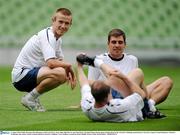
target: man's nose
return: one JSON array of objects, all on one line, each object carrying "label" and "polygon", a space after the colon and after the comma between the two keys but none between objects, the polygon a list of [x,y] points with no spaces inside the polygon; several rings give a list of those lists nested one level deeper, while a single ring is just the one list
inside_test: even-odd
[{"label": "man's nose", "polygon": [[65,24],[66,23],[62,23],[61,27],[65,28],[66,27]]},{"label": "man's nose", "polygon": [[117,41],[115,45],[116,46],[120,46],[120,45]]}]

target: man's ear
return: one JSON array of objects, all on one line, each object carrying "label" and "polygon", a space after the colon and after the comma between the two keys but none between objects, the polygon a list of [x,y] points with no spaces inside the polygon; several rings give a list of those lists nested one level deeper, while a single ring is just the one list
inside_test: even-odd
[{"label": "man's ear", "polygon": [[52,21],[53,23],[56,19],[56,16],[54,14],[52,17]]}]

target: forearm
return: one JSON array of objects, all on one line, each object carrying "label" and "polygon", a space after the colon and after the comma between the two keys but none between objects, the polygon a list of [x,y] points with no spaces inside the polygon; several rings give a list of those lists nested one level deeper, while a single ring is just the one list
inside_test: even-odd
[{"label": "forearm", "polygon": [[84,72],[82,66],[78,66],[77,69],[79,81],[81,87],[87,84],[89,84],[87,77],[86,77]]},{"label": "forearm", "polygon": [[54,68],[58,67],[67,68],[71,67],[71,64],[67,62],[61,60],[55,59],[49,59],[47,62],[47,66],[53,69]]}]

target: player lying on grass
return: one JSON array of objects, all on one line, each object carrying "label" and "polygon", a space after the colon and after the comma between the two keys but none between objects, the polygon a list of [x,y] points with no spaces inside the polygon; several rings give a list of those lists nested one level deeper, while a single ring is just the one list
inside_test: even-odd
[{"label": "player lying on grass", "polygon": [[[78,77],[81,88],[81,106],[82,110],[88,118],[94,121],[120,122],[142,121],[144,119],[143,116],[142,111],[144,104],[143,99],[146,98],[146,94],[142,88],[140,87],[144,80],[144,76],[142,70],[138,68],[137,68],[133,70],[126,76],[119,71],[111,67],[106,64],[100,59],[97,58],[93,59],[89,58],[86,54],[81,54],[77,56],[77,65]],[[83,70],[83,64],[94,66],[97,68],[101,69],[101,71],[106,75],[107,79],[103,81],[95,80],[97,81],[89,80],[87,78]],[[112,89],[118,90],[126,97],[123,99],[112,99],[111,90]],[[155,114],[159,116],[161,115],[159,114]]]}]

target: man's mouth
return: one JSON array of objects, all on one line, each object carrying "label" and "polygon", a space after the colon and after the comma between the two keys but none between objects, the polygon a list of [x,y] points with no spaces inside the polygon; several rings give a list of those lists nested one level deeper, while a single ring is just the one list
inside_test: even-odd
[{"label": "man's mouth", "polygon": [[121,51],[121,49],[113,49],[113,51]]}]

